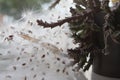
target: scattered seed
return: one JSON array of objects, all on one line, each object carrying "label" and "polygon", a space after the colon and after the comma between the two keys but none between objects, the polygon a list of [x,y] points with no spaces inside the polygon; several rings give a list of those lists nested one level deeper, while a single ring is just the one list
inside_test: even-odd
[{"label": "scattered seed", "polygon": [[46,73],[44,72],[41,73],[44,75],[46,75]]},{"label": "scattered seed", "polygon": [[58,61],[60,61],[60,58],[57,58]]},{"label": "scattered seed", "polygon": [[43,77],[41,80],[45,80]]},{"label": "scattered seed", "polygon": [[45,54],[44,56],[43,54],[41,58],[45,58]]},{"label": "scattered seed", "polygon": [[12,26],[9,28],[14,29],[16,29]]},{"label": "scattered seed", "polygon": [[32,62],[32,59],[30,59],[30,62]]},{"label": "scattered seed", "polygon": [[30,25],[32,26],[33,25],[32,21]]},{"label": "scattered seed", "polygon": [[60,17],[61,16],[58,16],[58,20]]},{"label": "scattered seed", "polygon": [[12,40],[13,39],[13,35],[9,35],[9,40]]},{"label": "scattered seed", "polygon": [[20,60],[20,57],[17,57],[17,61]]},{"label": "scattered seed", "polygon": [[60,69],[57,69],[56,72],[60,72]]},{"label": "scattered seed", "polygon": [[64,51],[62,50],[64,49],[60,48],[61,51]]},{"label": "scattered seed", "polygon": [[63,64],[65,64],[65,61],[62,61]]},{"label": "scattered seed", "polygon": [[24,51],[24,48],[22,48],[21,51]]},{"label": "scattered seed", "polygon": [[11,53],[9,50],[8,53]]},{"label": "scattered seed", "polygon": [[20,50],[18,49],[20,48],[16,47],[17,50]]},{"label": "scattered seed", "polygon": [[30,30],[27,31],[32,34],[32,31]]},{"label": "scattered seed", "polygon": [[46,61],[44,60],[40,61],[42,62]]},{"label": "scattered seed", "polygon": [[31,57],[35,57],[35,55],[31,55]]},{"label": "scattered seed", "polygon": [[37,75],[36,74],[32,77],[35,78]]},{"label": "scattered seed", "polygon": [[33,69],[35,68],[31,68],[31,71],[35,70]]},{"label": "scattered seed", "polygon": [[75,69],[72,69],[73,72],[75,72]]},{"label": "scattered seed", "polygon": [[54,16],[54,14],[51,15]]},{"label": "scattered seed", "polygon": [[59,42],[56,42],[56,44],[59,44]]},{"label": "scattered seed", "polygon": [[5,76],[8,78],[13,78],[9,75]]},{"label": "scattered seed", "polygon": [[39,67],[38,63],[36,66]]},{"label": "scattered seed", "polygon": [[27,64],[25,63],[21,64],[24,66]]},{"label": "scattered seed", "polygon": [[4,39],[5,40],[9,40],[7,41],[13,40],[13,35],[9,35],[9,36]]},{"label": "scattered seed", "polygon": [[28,25],[29,23],[32,27],[33,23],[34,22],[29,21],[28,20]]},{"label": "scattered seed", "polygon": [[64,73],[66,69],[65,67],[62,72]]},{"label": "scattered seed", "polygon": [[46,67],[49,69],[50,67],[51,66]]},{"label": "scattered seed", "polygon": [[47,52],[47,55],[49,55],[49,52]]},{"label": "scattered seed", "polygon": [[13,69],[16,70],[16,66],[13,66]]},{"label": "scattered seed", "polygon": [[67,73],[66,71],[66,75],[69,75],[68,71]]}]

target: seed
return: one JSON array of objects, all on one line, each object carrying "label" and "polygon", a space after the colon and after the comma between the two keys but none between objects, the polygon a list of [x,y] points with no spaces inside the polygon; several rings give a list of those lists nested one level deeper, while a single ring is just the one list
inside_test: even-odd
[{"label": "seed", "polygon": [[17,62],[20,58],[19,56],[17,59]]},{"label": "seed", "polygon": [[33,69],[35,68],[31,68],[31,71],[35,70]]},{"label": "seed", "polygon": [[27,64],[25,63],[21,64],[24,66]]},{"label": "seed", "polygon": [[43,77],[41,80],[45,80]]},{"label": "seed", "polygon": [[30,59],[30,62],[32,62],[32,59]]},{"label": "seed", "polygon": [[62,61],[63,64],[65,64],[65,61]]},{"label": "seed", "polygon": [[60,70],[61,69],[57,69],[56,72],[59,72]]},{"label": "seed", "polygon": [[43,54],[41,58],[44,58],[46,56],[44,55]]},{"label": "seed", "polygon": [[11,76],[9,75],[5,76],[8,78],[11,78]]},{"label": "seed", "polygon": [[68,71],[67,73],[66,71],[66,75],[69,75]]},{"label": "seed", "polygon": [[65,67],[62,72],[64,73],[66,69]]},{"label": "seed", "polygon": [[57,58],[58,61],[60,61],[60,58]]},{"label": "seed", "polygon": [[37,75],[36,74],[32,77],[35,78]]},{"label": "seed", "polygon": [[16,66],[13,66],[13,69],[16,70]]},{"label": "seed", "polygon": [[30,33],[32,33],[32,31],[30,30],[27,31]]}]

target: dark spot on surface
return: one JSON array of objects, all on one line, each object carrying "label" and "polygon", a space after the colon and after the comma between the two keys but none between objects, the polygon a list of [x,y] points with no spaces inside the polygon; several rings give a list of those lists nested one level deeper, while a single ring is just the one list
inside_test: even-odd
[{"label": "dark spot on surface", "polygon": [[17,57],[17,61],[20,60],[20,57]]},{"label": "dark spot on surface", "polygon": [[43,77],[41,80],[45,80]]},{"label": "dark spot on surface", "polygon": [[60,72],[60,69],[57,69],[56,72]]},{"label": "dark spot on surface", "polygon": [[30,59],[30,62],[32,62],[32,59]]},{"label": "dark spot on surface", "polygon": [[58,20],[60,17],[61,16],[58,16]]},{"label": "dark spot on surface", "polygon": [[41,73],[44,75],[46,75],[46,73],[44,72]]},{"label": "dark spot on surface", "polygon": [[49,52],[47,52],[47,55],[49,55]]},{"label": "dark spot on surface", "polygon": [[33,23],[34,22],[29,21],[28,20],[28,25],[29,23],[32,27]]},{"label": "dark spot on surface", "polygon": [[36,74],[32,77],[35,78],[37,75]]},{"label": "dark spot on surface", "polygon": [[24,48],[22,48],[21,51],[24,51]]},{"label": "dark spot on surface", "polygon": [[45,54],[44,56],[43,54],[41,58],[45,58]]},{"label": "dark spot on surface", "polygon": [[33,69],[35,68],[31,68],[31,71],[35,70]]},{"label": "dark spot on surface", "polygon": [[58,61],[60,61],[60,58],[57,58]]},{"label": "dark spot on surface", "polygon": [[45,60],[42,60],[43,63]]},{"label": "dark spot on surface", "polygon": [[66,75],[69,75],[68,71],[67,73],[66,71]]},{"label": "dark spot on surface", "polygon": [[8,53],[11,53],[9,50]]},{"label": "dark spot on surface", "polygon": [[66,69],[65,67],[62,72],[64,73]]},{"label": "dark spot on surface", "polygon": [[48,70],[50,67],[51,66],[48,66]]},{"label": "dark spot on surface", "polygon": [[35,57],[35,55],[31,55],[31,57]]},{"label": "dark spot on surface", "polygon": [[16,29],[12,26],[9,28],[14,29]]},{"label": "dark spot on surface", "polygon": [[56,44],[59,44],[59,42],[56,42]]},{"label": "dark spot on surface", "polygon": [[27,63],[23,63],[22,66],[25,66],[26,64]]},{"label": "dark spot on surface", "polygon": [[7,75],[6,78],[13,78],[9,75]]},{"label": "dark spot on surface", "polygon": [[27,31],[32,34],[32,31],[30,30]]},{"label": "dark spot on surface", "polygon": [[9,36],[4,39],[5,40],[9,40],[7,41],[13,40],[13,35],[9,35]]},{"label": "dark spot on surface", "polygon": [[65,61],[62,61],[63,64],[65,64]]},{"label": "dark spot on surface", "polygon": [[75,69],[72,69],[73,72],[75,72]]},{"label": "dark spot on surface", "polygon": [[9,35],[9,37],[12,41],[13,38],[13,35]]},{"label": "dark spot on surface", "polygon": [[13,69],[16,70],[16,66],[13,66]]}]

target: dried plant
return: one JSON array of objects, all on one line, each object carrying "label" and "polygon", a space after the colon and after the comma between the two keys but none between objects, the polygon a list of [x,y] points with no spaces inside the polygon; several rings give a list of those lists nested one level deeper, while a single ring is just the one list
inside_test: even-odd
[{"label": "dried plant", "polygon": [[[72,30],[73,36],[71,36],[75,39],[75,43],[79,43],[79,47],[78,47],[74,49],[69,49],[68,52],[70,57],[74,59],[74,62],[71,63],[71,65],[75,65],[75,64],[79,65],[75,68],[78,70],[81,68],[85,71],[89,69],[89,68],[92,64],[95,56],[98,54],[106,53],[107,49],[107,43],[108,37],[111,37],[115,42],[119,43],[120,39],[120,19],[119,21],[120,15],[120,5],[119,3],[112,9],[108,6],[109,0],[103,0],[102,2],[98,0],[74,0],[74,3],[76,3],[76,7],[75,9],[71,8],[70,7],[70,11],[72,15],[71,17],[68,17],[62,20],[56,21],[58,22],[50,23],[44,22],[41,20],[37,20],[38,25],[44,26],[45,28],[48,27],[55,28],[53,27],[60,26],[65,23],[68,22],[70,26],[71,32]],[[90,57],[89,58],[89,59],[86,58]]]}]

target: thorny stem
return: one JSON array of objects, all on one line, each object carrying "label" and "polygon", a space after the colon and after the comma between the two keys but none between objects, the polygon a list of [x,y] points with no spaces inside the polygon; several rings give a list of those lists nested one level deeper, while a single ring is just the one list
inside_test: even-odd
[{"label": "thorny stem", "polygon": [[41,20],[37,20],[38,25],[43,26],[46,28],[46,27],[50,27],[53,28],[57,26],[61,26],[63,24],[67,22],[71,22],[75,20],[79,20],[77,19],[81,20],[85,19],[89,14],[93,12],[92,10],[88,9],[83,12],[81,12],[81,14],[70,17],[66,18],[62,20],[58,20],[57,22],[51,23],[44,22]]}]

